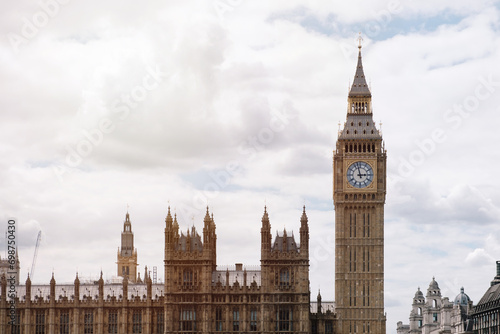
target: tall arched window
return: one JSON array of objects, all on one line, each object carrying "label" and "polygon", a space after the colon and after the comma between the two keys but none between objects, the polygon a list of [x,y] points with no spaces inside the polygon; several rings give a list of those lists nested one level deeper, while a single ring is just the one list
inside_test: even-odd
[{"label": "tall arched window", "polygon": [[187,269],[183,271],[183,286],[192,286],[193,284],[193,271],[189,269]]},{"label": "tall arched window", "polygon": [[290,272],[288,268],[284,268],[280,270],[279,281],[279,285],[282,286],[289,286],[290,284]]}]

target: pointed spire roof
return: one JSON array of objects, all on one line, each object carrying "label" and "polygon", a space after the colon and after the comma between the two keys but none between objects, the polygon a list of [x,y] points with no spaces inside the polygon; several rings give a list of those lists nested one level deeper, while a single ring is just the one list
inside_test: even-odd
[{"label": "pointed spire roof", "polygon": [[174,220],[173,225],[174,229],[178,230],[179,229],[179,225],[177,219],[176,213],[174,213]]},{"label": "pointed spire roof", "polygon": [[302,225],[303,225],[307,224],[308,220],[308,218],[306,214],[305,208],[305,204],[303,207],[303,212],[301,217],[301,221]]},{"label": "pointed spire roof", "polygon": [[206,226],[210,226],[211,220],[210,214],[209,212],[209,208],[207,205],[206,214],[204,218],[205,227]]},{"label": "pointed spire roof", "polygon": [[264,208],[264,212],[261,222],[262,220],[262,227],[266,227],[270,228],[269,218],[268,215],[267,210],[267,206],[265,206]]},{"label": "pointed spire roof", "polygon": [[167,224],[167,226],[172,226],[172,222],[173,222],[170,210],[170,206],[168,206],[168,211],[167,216],[165,220],[165,221]]},{"label": "pointed spire roof", "polygon": [[126,217],[126,218],[124,222],[124,232],[131,232],[131,223],[128,211],[127,210]]},{"label": "pointed spire roof", "polygon": [[354,80],[349,93],[349,97],[371,97],[371,93],[368,87],[364,73],[363,69],[361,51],[362,46],[361,43],[361,36],[359,39],[359,45],[358,60]]}]

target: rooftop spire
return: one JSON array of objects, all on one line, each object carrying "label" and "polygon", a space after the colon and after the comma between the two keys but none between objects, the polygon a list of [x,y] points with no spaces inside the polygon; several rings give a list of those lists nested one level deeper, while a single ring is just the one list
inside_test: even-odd
[{"label": "rooftop spire", "polygon": [[303,225],[307,225],[308,219],[307,214],[306,216],[305,206],[304,204],[303,208],[303,212],[301,218],[301,224]]},{"label": "rooftop spire", "polygon": [[124,222],[124,232],[131,232],[131,223],[128,211],[127,210],[126,217],[126,218]]},{"label": "rooftop spire", "polygon": [[359,41],[358,48],[359,49],[358,56],[358,61],[355,74],[354,80],[349,93],[349,97],[372,97],[366,81],[363,69],[362,62],[361,50],[362,46],[362,40],[361,32],[357,40]]},{"label": "rooftop spire", "polygon": [[179,227],[176,214],[175,212],[174,215],[173,227],[178,230]]},{"label": "rooftop spire", "polygon": [[205,226],[209,226],[211,222],[211,218],[209,212],[209,208],[207,205],[206,214],[204,218],[204,220]]},{"label": "rooftop spire", "polygon": [[262,220],[262,227],[265,228],[270,229],[270,225],[269,218],[267,211],[267,206],[265,206],[264,208],[264,212],[261,222]]},{"label": "rooftop spire", "polygon": [[167,216],[165,220],[165,221],[167,225],[167,226],[171,227],[172,226],[172,222],[173,222],[170,210],[170,206],[168,206],[168,211]]}]

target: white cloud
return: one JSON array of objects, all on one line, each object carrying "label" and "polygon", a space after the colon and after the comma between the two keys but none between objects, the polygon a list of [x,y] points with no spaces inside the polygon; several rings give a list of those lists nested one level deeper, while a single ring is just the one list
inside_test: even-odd
[{"label": "white cloud", "polygon": [[483,249],[477,248],[473,251],[474,252],[469,253],[466,258],[465,261],[468,265],[475,267],[476,266],[481,266],[485,264],[490,264],[494,262],[494,258]]},{"label": "white cloud", "polygon": [[[338,122],[345,121],[347,87],[356,67],[356,35],[359,27],[375,22],[382,31],[364,37],[363,57],[365,72],[372,84],[375,122],[382,119],[388,157],[389,184],[386,211],[386,308],[389,317],[388,330],[394,332],[396,320],[406,321],[416,287],[424,289],[434,275],[452,298],[462,284],[472,299],[478,300],[495,274],[491,259],[497,259],[499,184],[490,169],[500,162],[497,146],[498,94],[498,11],[492,2],[440,1],[400,2],[401,8],[387,20],[384,13],[392,3],[385,1],[338,3],[323,1],[276,1],[271,3],[243,1],[224,13],[218,12],[210,1],[137,4],[125,1],[100,4],[69,2],[15,52],[5,34],[22,32],[24,17],[30,21],[40,6],[26,1],[2,4],[0,27],[5,36],[0,42],[0,131],[0,200],[3,218],[11,215],[19,218],[21,267],[24,276],[31,263],[38,229],[45,233],[37,264],[37,280],[48,283],[53,269],[58,282],[72,281],[77,270],[84,275],[97,275],[102,267],[107,278],[115,274],[115,255],[128,202],[141,265],[157,266],[162,277],[162,230],[169,200],[184,230],[194,223],[199,229],[207,203],[214,212],[218,235],[219,263],[259,264],[259,231],[264,203],[268,204],[273,230],[298,229],[302,205],[307,205],[314,254],[311,278],[313,297],[320,286],[324,301],[334,298],[334,258],[331,247],[334,224],[330,168]],[[66,165],[68,146],[74,148],[108,116],[115,126],[74,169]],[[164,73],[160,84],[130,109],[127,117],[113,108],[126,96],[138,91],[151,67]],[[492,81],[480,91],[492,93],[466,114],[448,114],[456,106],[468,103],[484,80]],[[409,176],[401,175],[401,161],[410,161],[413,153],[424,157],[421,163],[415,164]],[[209,174],[225,172],[232,162],[239,164],[228,185]],[[443,129],[446,140],[426,146],[435,129]],[[282,124],[276,123],[276,113],[285,110],[291,117]]]}]

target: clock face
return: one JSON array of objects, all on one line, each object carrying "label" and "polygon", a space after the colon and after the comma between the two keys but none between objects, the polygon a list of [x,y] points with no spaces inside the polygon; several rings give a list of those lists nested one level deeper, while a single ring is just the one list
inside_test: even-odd
[{"label": "clock face", "polygon": [[372,167],[368,163],[361,161],[352,163],[347,170],[347,180],[353,187],[358,188],[364,188],[371,184],[373,180],[374,175]]}]

